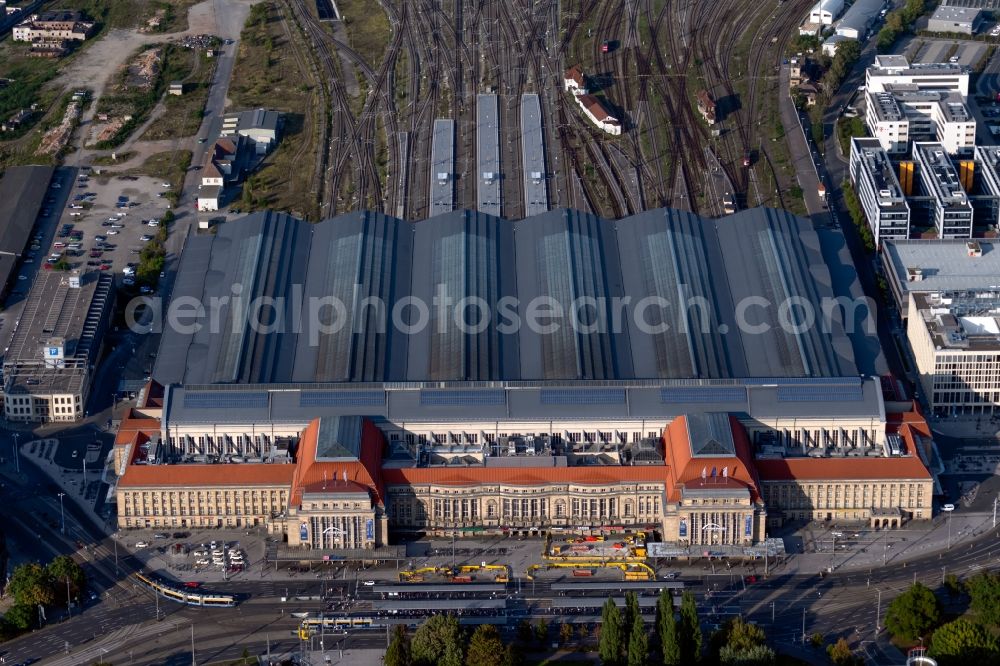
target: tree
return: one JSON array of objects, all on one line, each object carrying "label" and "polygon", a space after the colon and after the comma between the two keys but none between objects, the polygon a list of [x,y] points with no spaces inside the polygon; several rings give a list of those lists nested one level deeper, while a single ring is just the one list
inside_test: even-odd
[{"label": "tree", "polygon": [[971,598],[971,607],[977,614],[979,621],[989,625],[1000,625],[1000,575],[984,573],[967,580],[966,587]]},{"label": "tree", "polygon": [[952,664],[995,664],[1000,663],[997,640],[983,625],[962,618],[943,625],[934,631],[929,651],[930,655],[936,659],[941,666]]},{"label": "tree", "polygon": [[622,614],[622,627],[627,631],[631,631],[635,617],[640,616],[640,609],[637,596],[633,590],[625,593],[625,605]]},{"label": "tree", "polygon": [[846,639],[842,637],[834,644],[827,645],[827,652],[830,659],[835,666],[863,666],[864,660],[853,653]]},{"label": "tree", "polygon": [[69,593],[71,598],[78,598],[85,588],[86,584],[86,576],[81,566],[71,557],[67,555],[61,555],[53,559],[46,568],[57,596],[65,602],[66,584],[69,580]]},{"label": "tree", "polygon": [[646,632],[644,623],[640,614],[634,616],[628,647],[627,666],[644,666],[648,658],[648,636]]},{"label": "tree", "polygon": [[703,640],[695,597],[688,591],[684,591],[680,611],[679,628],[681,663],[686,664],[692,664],[700,661]]},{"label": "tree", "polygon": [[384,662],[385,666],[410,666],[412,661],[411,656],[411,646],[409,636],[404,625],[396,625],[393,631],[393,636],[384,657]]},{"label": "tree", "polygon": [[572,639],[574,634],[574,630],[572,625],[568,623],[562,623],[559,628],[559,632],[560,642],[565,645],[569,643]]},{"label": "tree", "polygon": [[466,659],[466,666],[503,666],[506,653],[502,639],[498,630],[495,625],[485,624],[477,627],[470,639]]},{"label": "tree", "polygon": [[532,627],[529,621],[523,618],[517,625],[517,638],[523,643],[527,643],[531,641],[534,635]]},{"label": "tree", "polygon": [[888,609],[886,617],[886,629],[895,637],[908,641],[912,641],[924,634],[938,623],[940,619],[940,603],[931,590],[918,582],[910,587],[907,591],[892,601]]},{"label": "tree", "polygon": [[964,590],[963,586],[955,574],[948,574],[945,579],[945,587],[949,594],[954,597],[960,596]]},{"label": "tree", "polygon": [[623,650],[623,633],[621,612],[613,600],[608,598],[602,609],[602,617],[599,644],[599,655],[602,662],[605,666],[618,666],[621,662],[621,657]]},{"label": "tree", "polygon": [[34,607],[38,605],[50,605],[56,601],[51,578],[46,570],[40,565],[36,563],[28,563],[20,566],[14,570],[7,588],[7,593],[13,596],[16,603]]},{"label": "tree", "polygon": [[544,643],[548,633],[548,624],[544,619],[540,619],[534,628],[534,632],[536,640],[540,643]]},{"label": "tree", "polygon": [[503,657],[502,666],[523,666],[524,661],[523,656],[517,646],[512,644],[508,644],[505,649]]},{"label": "tree", "polygon": [[411,643],[411,655],[412,663],[418,666],[430,666],[447,665],[461,666],[462,643],[461,632],[457,619],[451,615],[434,615],[421,624],[415,633]]},{"label": "tree", "polygon": [[662,590],[657,604],[658,616],[657,628],[660,642],[663,661],[664,666],[681,666],[681,652],[679,630],[674,612],[672,596],[668,590]]},{"label": "tree", "polygon": [[36,625],[37,619],[37,610],[35,606],[26,604],[16,603],[8,609],[4,616],[4,620],[19,633],[31,629]]},{"label": "tree", "polygon": [[718,654],[720,663],[728,665],[739,665],[768,664],[773,663],[774,657],[773,651],[766,647],[766,636],[763,630],[756,625],[744,622],[740,617],[726,622],[720,630],[712,634],[710,642],[712,652]]}]

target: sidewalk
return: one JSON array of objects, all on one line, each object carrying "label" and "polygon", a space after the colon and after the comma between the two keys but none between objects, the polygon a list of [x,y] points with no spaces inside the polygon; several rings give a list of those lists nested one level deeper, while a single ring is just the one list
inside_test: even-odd
[{"label": "sidewalk", "polygon": [[[788,144],[792,166],[799,184],[803,191],[803,197],[807,210],[811,216],[826,213],[825,201],[819,197],[818,188],[821,181],[816,162],[812,157],[811,144],[807,141],[804,128],[800,122],[798,112],[790,95],[790,70],[788,65],[782,65],[780,72],[779,99],[780,114]],[[825,184],[828,193],[830,190],[829,184]]]}]

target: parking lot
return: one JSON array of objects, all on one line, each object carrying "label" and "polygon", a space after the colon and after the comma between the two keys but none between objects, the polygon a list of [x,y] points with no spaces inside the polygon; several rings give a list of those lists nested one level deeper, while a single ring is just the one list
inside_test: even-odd
[{"label": "parking lot", "polygon": [[38,253],[38,258],[53,266],[61,258],[65,259],[73,269],[115,271],[119,286],[130,286],[134,281],[123,273],[129,264],[137,264],[143,245],[155,237],[164,214],[171,206],[162,194],[170,185],[146,176],[103,176],[81,169],[66,196],[66,204],[61,212],[51,246],[33,246],[32,251]]},{"label": "parking lot", "polygon": [[988,44],[979,42],[931,39],[914,39],[906,50],[906,54],[910,61],[916,63],[949,63],[958,64],[969,67],[974,67],[987,52]]}]

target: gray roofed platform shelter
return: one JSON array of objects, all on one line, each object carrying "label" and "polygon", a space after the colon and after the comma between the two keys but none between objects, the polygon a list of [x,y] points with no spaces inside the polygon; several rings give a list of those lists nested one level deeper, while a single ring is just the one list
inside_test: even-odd
[{"label": "gray roofed platform shelter", "polygon": [[[182,256],[171,307],[196,301],[215,314],[186,329],[167,326],[152,377],[163,385],[326,383],[441,382],[490,382],[828,377],[848,377],[872,373],[855,362],[856,350],[879,345],[858,320],[846,334],[839,311],[827,322],[821,315],[832,299],[857,293],[856,275],[842,266],[843,237],[814,230],[808,222],[774,209],[752,209],[720,220],[705,220],[684,211],[660,208],[614,222],[570,210],[555,210],[516,223],[473,211],[457,211],[412,224],[379,213],[355,212],[313,225],[279,213],[257,212],[210,235],[190,239]],[[814,311],[817,325],[795,330],[781,325],[795,305]],[[249,317],[246,309],[260,297],[273,299],[272,315]],[[371,396],[373,409],[386,409],[385,396]],[[490,405],[506,410],[506,397],[501,394]],[[405,401],[387,407],[404,409]],[[733,400],[744,407],[745,396]]]},{"label": "gray roofed platform shelter", "polygon": [[454,120],[446,119],[435,119],[433,127],[429,187],[428,216],[433,216],[452,211],[454,207],[455,153],[455,127]]},{"label": "gray roofed platform shelter", "polygon": [[7,168],[0,182],[0,291],[5,292],[13,273],[20,255],[26,250],[34,225],[47,193],[55,168],[48,166],[20,166]]}]

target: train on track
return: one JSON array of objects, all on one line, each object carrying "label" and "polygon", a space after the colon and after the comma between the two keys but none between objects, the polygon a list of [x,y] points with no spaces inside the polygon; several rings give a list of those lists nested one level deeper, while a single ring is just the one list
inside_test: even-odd
[{"label": "train on track", "polygon": [[197,591],[198,590],[175,588],[148,577],[140,573],[135,573],[134,577],[142,586],[152,591],[156,594],[166,599],[191,606],[208,607],[234,607],[237,602],[235,596],[227,594]]}]

